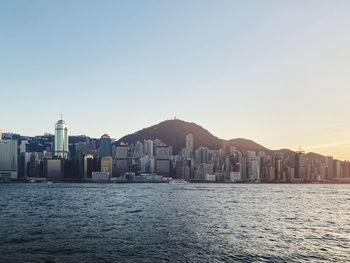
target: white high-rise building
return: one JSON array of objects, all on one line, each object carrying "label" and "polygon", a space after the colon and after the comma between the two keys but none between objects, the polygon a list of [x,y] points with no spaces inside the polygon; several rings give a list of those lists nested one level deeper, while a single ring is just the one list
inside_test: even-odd
[{"label": "white high-rise building", "polygon": [[68,156],[68,143],[69,145],[68,138],[68,127],[65,121],[61,119],[61,120],[58,121],[55,126],[55,156],[63,158],[67,158]]},{"label": "white high-rise building", "polygon": [[188,134],[187,136],[186,134],[186,149],[188,149],[192,151],[193,151],[193,136],[192,134]]}]

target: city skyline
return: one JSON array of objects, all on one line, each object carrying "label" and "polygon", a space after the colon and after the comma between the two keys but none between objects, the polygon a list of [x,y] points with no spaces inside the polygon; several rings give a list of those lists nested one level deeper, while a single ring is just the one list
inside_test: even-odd
[{"label": "city skyline", "polygon": [[[187,122],[174,117],[174,118],[162,121],[162,122],[152,125],[122,136],[117,138],[114,137],[109,134],[105,133],[99,136],[91,136],[87,133],[73,134],[70,133],[65,135],[65,139],[61,139],[68,141],[68,136],[86,136],[93,139],[108,139],[109,141],[113,140],[114,142],[122,140],[125,136],[130,135],[137,134],[142,130],[151,128],[167,121],[175,120],[190,124],[191,123],[199,125],[193,122]],[[301,147],[294,149],[289,148],[285,147],[281,147],[273,149],[266,146],[257,141],[252,140],[249,138],[235,138],[225,139],[218,137],[217,138],[220,140],[228,141],[236,139],[241,139],[251,141],[266,148],[271,151],[278,152],[282,150],[290,150],[294,152],[297,152],[301,150],[310,153],[314,153],[326,156],[324,157],[330,156],[341,161],[347,161],[350,159],[342,159],[332,155],[322,154],[321,152],[311,151],[305,151],[305,149]],[[25,134],[21,134],[14,132],[9,132],[13,134],[18,134],[22,136],[27,136],[31,137],[40,136],[47,134],[51,135],[55,135],[55,138],[57,138],[57,125],[61,125],[62,123],[68,128],[66,121],[62,118],[63,114],[62,113],[60,118],[55,125],[54,132],[46,132],[39,134],[31,135]],[[192,151],[194,150],[193,141],[193,135],[190,133],[186,135],[186,148],[188,148],[188,142],[191,146]],[[211,130],[204,127],[210,134],[216,137],[217,136],[210,131]],[[0,134],[8,134],[10,133],[0,130]],[[66,143],[66,150],[69,144]],[[169,146],[173,146],[170,143]],[[191,141],[190,143],[187,141]],[[65,154],[65,158],[67,157]]]},{"label": "city skyline", "polygon": [[306,150],[333,156],[342,160],[350,159],[350,123],[346,121],[350,111],[349,98],[350,24],[348,17],[350,6],[349,1],[253,1],[248,3],[240,1],[179,1],[175,4],[156,1],[141,3],[126,3],[114,1],[95,2],[54,3],[20,1],[3,3],[0,13],[2,40],[0,44],[0,91],[6,98],[0,105],[1,112],[10,112],[0,116],[2,132],[13,132],[29,135],[37,135],[46,132],[53,133],[52,125],[62,111],[70,128],[70,134],[86,134],[96,138],[106,133],[116,139],[174,116],[203,125],[212,133],[223,139],[248,138],[272,149],[287,148],[295,150],[301,147]]},{"label": "city skyline", "polygon": [[99,138],[92,138],[85,136],[69,136],[69,126],[61,117],[55,125],[55,135],[48,134],[41,136],[29,137],[16,134],[5,134],[0,142],[0,179],[4,181],[41,182],[49,181],[62,182],[72,182],[129,183],[142,183],[149,182],[168,183],[172,180],[183,180],[195,182],[217,183],[235,183],[239,182],[270,183],[347,183],[350,178],[350,162],[337,160],[332,156],[324,156],[316,154],[307,154],[301,149],[295,152],[285,149],[274,151],[252,141],[241,139],[237,139],[228,141],[217,138],[204,128],[194,123],[190,123],[177,119],[165,121],[124,137],[117,141],[112,140],[108,134],[104,134]]},{"label": "city skyline", "polygon": [[[337,159],[342,161],[346,161],[350,159],[343,159],[338,157],[337,155],[327,154],[317,151],[312,150],[315,149],[320,149],[316,147],[309,147],[308,150],[301,146],[295,149],[286,147],[272,148],[268,147],[268,146],[263,144],[258,141],[252,140],[251,138],[247,138],[241,137],[225,139],[218,136],[219,139],[227,141],[234,139],[239,139],[250,140],[272,151],[276,151],[277,152],[281,150],[286,149],[296,152],[302,150],[311,153],[315,153],[320,154],[326,156],[331,156]],[[127,135],[133,134],[137,134],[139,132],[144,129],[149,128],[164,122],[164,121],[175,120],[180,120],[175,117],[152,125],[148,127],[143,127],[136,131],[132,132],[128,134],[125,134],[120,137],[115,137],[110,134],[106,133],[96,136],[91,136],[88,132],[82,133],[73,134],[69,133],[69,136],[85,136],[96,139],[101,138],[107,136],[116,141],[120,140]],[[9,132],[0,130],[3,134],[13,133],[11,134],[19,134],[22,136],[27,136],[32,137],[45,135],[46,134],[55,135],[56,129],[57,124],[63,121],[64,125],[67,125],[61,114],[61,116],[52,132],[52,131],[47,132],[43,132],[39,134],[30,135],[26,134],[21,134],[17,132]],[[217,134],[212,133],[211,130],[204,127],[206,129],[214,136]],[[326,144],[323,146],[333,146],[338,144]],[[193,123],[198,124],[194,122],[188,122],[189,123]],[[186,120],[181,120],[182,121],[187,122]],[[186,144],[187,142],[187,136],[186,138]],[[192,139],[193,142],[193,136]]]}]

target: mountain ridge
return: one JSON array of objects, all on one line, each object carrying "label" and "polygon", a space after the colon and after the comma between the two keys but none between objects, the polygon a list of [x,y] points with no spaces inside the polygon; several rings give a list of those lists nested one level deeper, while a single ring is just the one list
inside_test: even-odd
[{"label": "mountain ridge", "polygon": [[[159,139],[166,144],[172,146],[174,150],[174,154],[178,153],[182,149],[186,147],[185,142],[185,136],[190,133],[194,136],[194,150],[200,146],[207,147],[210,149],[219,149],[222,147],[226,147],[233,146],[240,150],[263,151],[270,154],[274,152],[282,152],[285,154],[290,154],[295,152],[289,149],[272,150],[249,139],[241,138],[234,138],[229,140],[221,139],[211,134],[208,130],[193,122],[188,122],[178,119],[174,119],[172,120],[166,120],[154,125],[142,129],[131,134],[126,135],[115,142],[118,144],[122,142],[127,143],[134,143],[137,141],[143,142],[144,139],[150,139],[152,140]],[[306,155],[318,158],[322,158],[322,155],[315,153],[309,153]]]}]

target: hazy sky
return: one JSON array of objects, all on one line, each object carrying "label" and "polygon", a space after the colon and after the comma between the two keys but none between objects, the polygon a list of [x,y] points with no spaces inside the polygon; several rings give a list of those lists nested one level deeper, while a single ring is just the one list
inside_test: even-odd
[{"label": "hazy sky", "polygon": [[309,151],[313,151],[343,159],[350,159],[350,1],[331,0],[323,1],[302,0],[282,1],[247,0],[175,1],[61,1],[16,1],[1,1],[0,11],[0,128],[5,132],[14,132],[27,135],[35,135],[47,132],[54,133],[54,125],[62,113],[70,128],[70,133],[75,135],[82,134],[98,137],[105,133],[117,138],[174,116],[201,125],[220,138],[228,139],[239,137],[248,138],[273,149],[288,148],[295,150],[300,146]]}]

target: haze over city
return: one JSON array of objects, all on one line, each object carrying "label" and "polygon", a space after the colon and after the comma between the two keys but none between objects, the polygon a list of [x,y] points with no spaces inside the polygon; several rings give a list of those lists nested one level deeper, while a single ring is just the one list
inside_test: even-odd
[{"label": "haze over city", "polygon": [[116,139],[175,116],[181,119],[200,124],[213,134],[223,139],[240,138],[251,139],[271,149],[288,148],[294,150],[301,148],[343,160],[350,159],[350,124],[347,120],[350,110],[349,98],[350,94],[350,44],[350,1],[186,1],[166,2],[156,1],[134,2],[104,1],[100,3],[92,1],[57,2],[35,1],[7,1],[2,4],[0,11],[0,90],[3,98],[0,107],[2,114],[0,118],[2,131],[19,133],[25,135],[38,135],[47,132],[54,133],[54,124],[62,113],[70,128],[70,134],[84,134],[98,138],[105,133]]}]

